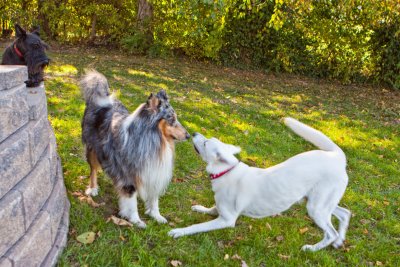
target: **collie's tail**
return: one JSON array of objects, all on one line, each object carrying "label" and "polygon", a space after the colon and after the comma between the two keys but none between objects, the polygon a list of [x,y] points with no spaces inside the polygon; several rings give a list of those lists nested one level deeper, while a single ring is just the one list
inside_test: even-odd
[{"label": "collie's tail", "polygon": [[93,103],[100,106],[107,106],[112,104],[112,98],[110,94],[108,82],[105,76],[95,70],[89,70],[80,81],[80,86],[86,103]]},{"label": "collie's tail", "polygon": [[295,119],[288,117],[284,119],[284,123],[290,128],[297,134],[313,144],[322,150],[327,151],[336,152],[344,157],[345,155],[341,148],[321,132],[306,125],[300,122]]}]

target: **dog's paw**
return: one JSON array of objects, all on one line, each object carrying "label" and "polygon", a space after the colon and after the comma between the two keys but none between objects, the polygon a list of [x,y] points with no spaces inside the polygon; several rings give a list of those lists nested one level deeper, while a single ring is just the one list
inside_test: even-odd
[{"label": "dog's paw", "polygon": [[99,188],[98,187],[92,188],[88,187],[90,188],[88,188],[85,190],[85,194],[89,196],[97,196],[99,192]]},{"label": "dog's paw", "polygon": [[146,226],[146,223],[139,219],[135,219],[135,220],[130,219],[128,220],[139,228],[143,228],[142,229],[146,228],[147,224]]},{"label": "dog's paw", "polygon": [[177,238],[185,235],[185,233],[183,229],[184,228],[178,228],[174,229],[168,232],[168,235],[174,238]]},{"label": "dog's paw", "polygon": [[314,246],[316,245],[307,245],[309,244],[305,245],[300,249],[303,251],[314,251],[319,250]]},{"label": "dog's paw", "polygon": [[191,207],[192,211],[195,211],[201,213],[205,213],[205,209],[206,209],[204,206],[200,205],[195,205]]},{"label": "dog's paw", "polygon": [[163,224],[167,223],[168,222],[166,218],[161,215],[158,215],[153,217],[158,223]]},{"label": "dog's paw", "polygon": [[342,238],[338,237],[340,238],[337,238],[332,244],[332,246],[336,249],[337,249],[343,246],[343,242]]}]

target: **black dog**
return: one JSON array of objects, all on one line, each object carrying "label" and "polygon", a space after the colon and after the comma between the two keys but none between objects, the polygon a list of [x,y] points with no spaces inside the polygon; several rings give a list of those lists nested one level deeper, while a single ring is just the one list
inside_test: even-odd
[{"label": "black dog", "polygon": [[33,87],[38,86],[43,79],[43,73],[44,69],[49,63],[49,59],[46,54],[44,50],[49,48],[41,39],[39,35],[39,29],[34,30],[30,33],[26,31],[17,24],[15,26],[16,35],[17,39],[8,47],[6,49],[3,55],[2,60],[2,65],[27,65],[28,69],[28,75],[29,79],[25,82],[28,87]]}]

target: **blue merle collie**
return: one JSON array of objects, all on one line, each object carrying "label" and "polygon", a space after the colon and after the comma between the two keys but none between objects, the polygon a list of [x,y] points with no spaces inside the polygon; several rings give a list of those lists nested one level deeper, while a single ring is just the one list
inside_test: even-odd
[{"label": "blue merle collie", "polygon": [[146,213],[160,223],[168,222],[159,212],[158,199],[165,191],[172,177],[174,157],[174,140],[187,140],[190,136],[185,129],[179,122],[176,114],[168,99],[166,92],[162,89],[156,95],[152,94],[148,97],[147,102],[140,105],[133,113],[129,113],[122,103],[110,95],[109,86],[106,78],[101,74],[95,71],[89,71],[81,81],[81,86],[86,103],[84,115],[82,122],[82,140],[86,147],[86,155],[90,168],[90,185],[85,194],[94,196],[98,195],[97,172],[101,167],[107,175],[111,177],[119,195],[119,214],[143,229],[147,225],[139,218],[137,206],[137,194],[145,202]]}]

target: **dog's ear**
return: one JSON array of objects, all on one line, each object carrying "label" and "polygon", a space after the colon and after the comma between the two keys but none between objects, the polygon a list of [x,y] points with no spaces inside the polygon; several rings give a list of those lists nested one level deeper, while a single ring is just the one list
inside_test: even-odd
[{"label": "dog's ear", "polygon": [[157,97],[163,100],[164,100],[168,101],[168,97],[165,91],[166,90],[161,90],[157,93]]},{"label": "dog's ear", "polygon": [[220,162],[225,163],[229,165],[235,165],[238,161],[238,159],[232,154],[225,151],[224,152],[218,151],[216,153],[216,159]]},{"label": "dog's ear", "polygon": [[22,27],[17,24],[15,24],[15,30],[17,39],[18,38],[22,38],[26,37],[26,32]]},{"label": "dog's ear", "polygon": [[31,31],[31,33],[36,35],[40,37],[40,26],[35,26]]},{"label": "dog's ear", "polygon": [[228,144],[225,144],[227,149],[228,150],[233,154],[237,154],[241,152],[241,148],[240,147]]},{"label": "dog's ear", "polygon": [[160,103],[160,101],[157,96],[153,95],[153,94],[152,92],[148,98],[146,105],[148,106],[148,108],[154,111],[157,111],[158,107]]}]

